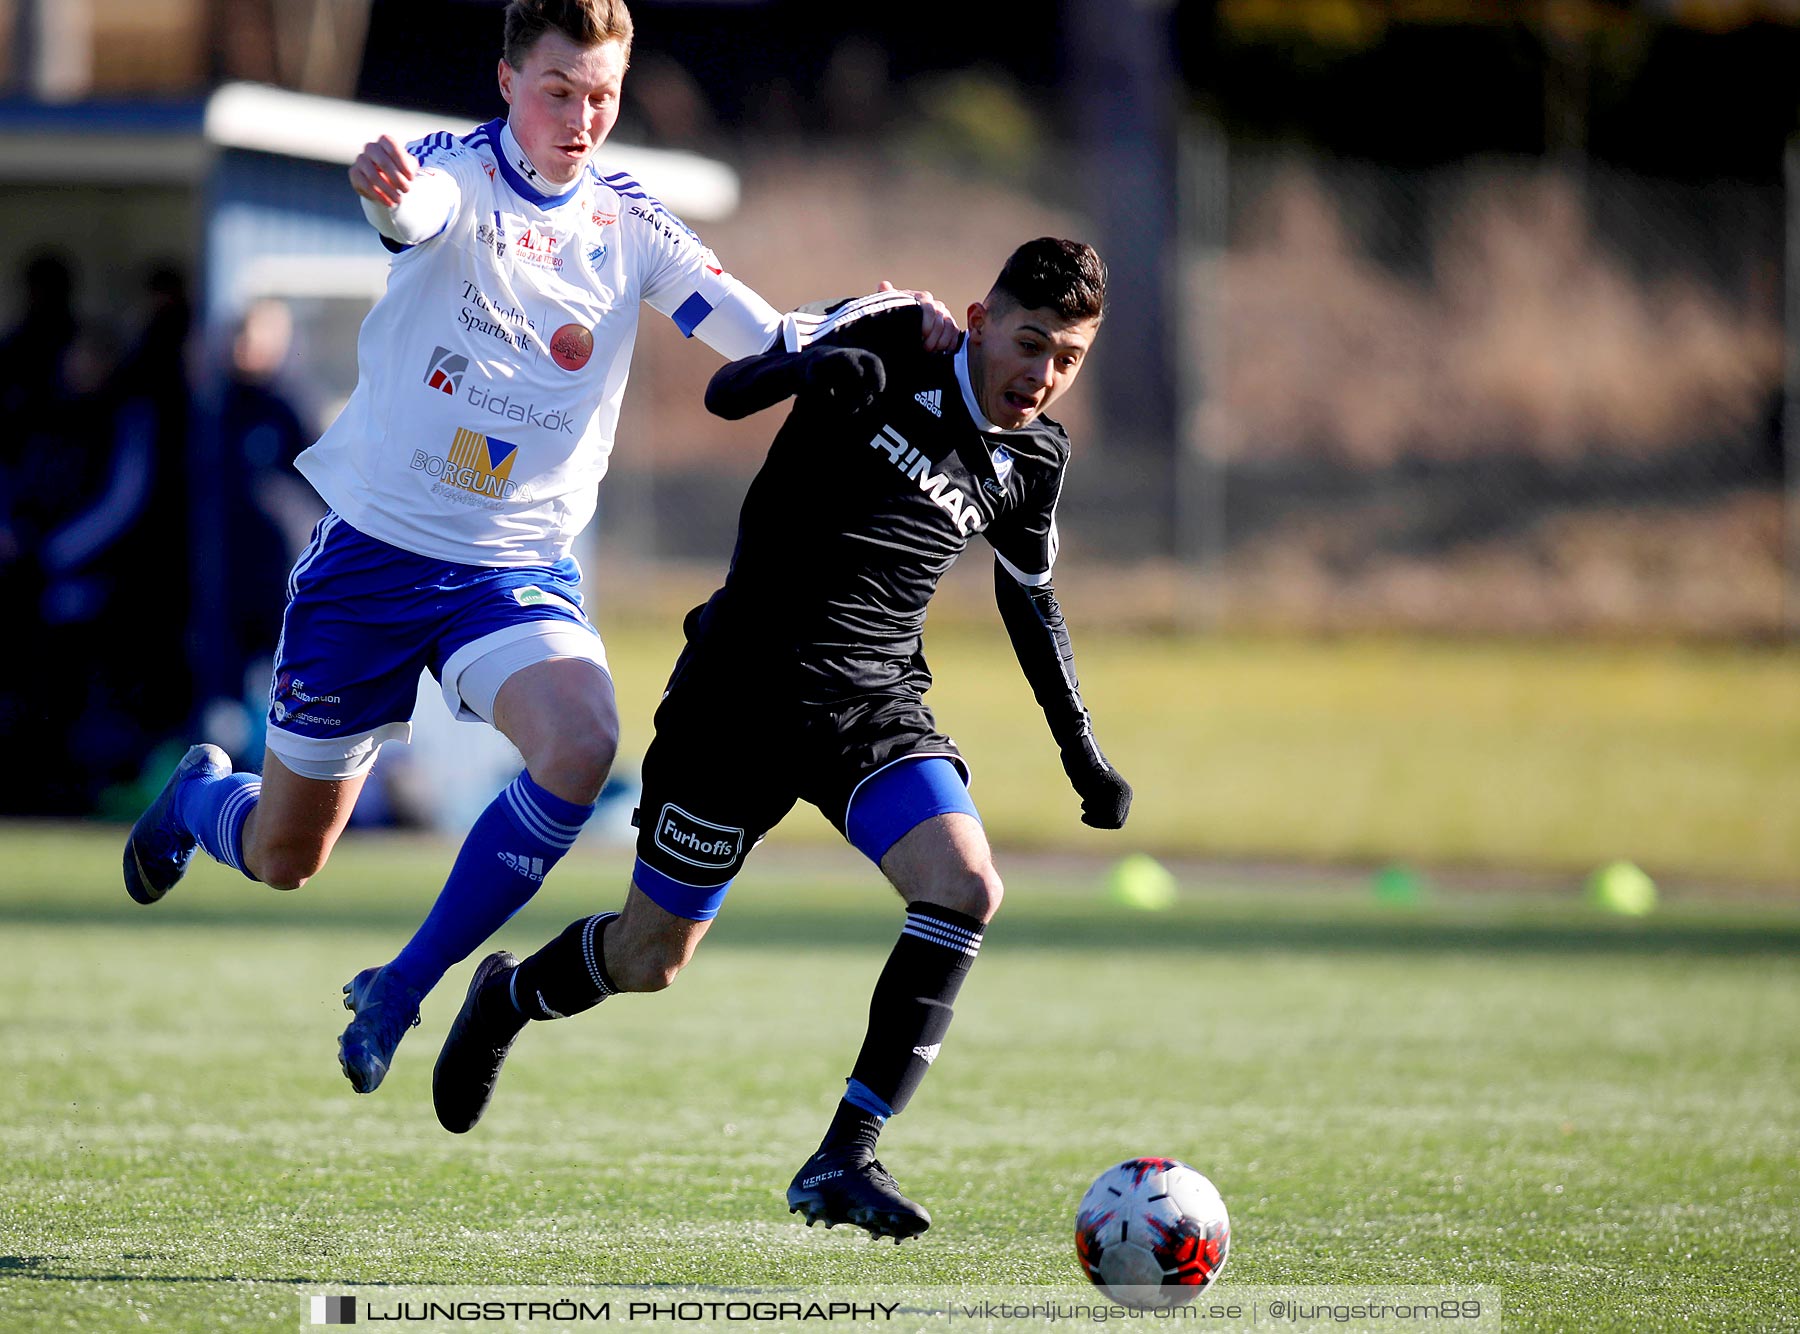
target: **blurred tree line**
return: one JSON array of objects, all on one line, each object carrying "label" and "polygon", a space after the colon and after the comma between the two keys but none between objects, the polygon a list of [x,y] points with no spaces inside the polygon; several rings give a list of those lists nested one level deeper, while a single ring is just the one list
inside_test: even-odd
[{"label": "blurred tree line", "polygon": [[[1769,180],[1780,173],[1781,146],[1800,129],[1800,3],[1790,0],[1068,0],[971,6],[935,0],[834,10],[824,23],[816,7],[793,0],[637,0],[637,76],[625,129],[679,145],[783,135],[889,135],[938,116],[1005,123],[1026,107],[1042,135],[1070,138],[1088,103],[1069,94],[1108,76],[1085,57],[1097,10],[1144,20],[1134,27],[1172,55],[1173,97],[1187,108],[1211,113],[1233,136],[1304,141],[1343,155],[1417,166],[1473,154],[1583,155],[1666,177]],[[493,74],[479,54],[496,46],[498,0],[451,0],[425,25],[409,0],[373,0],[358,95],[372,101],[493,114]]]}]

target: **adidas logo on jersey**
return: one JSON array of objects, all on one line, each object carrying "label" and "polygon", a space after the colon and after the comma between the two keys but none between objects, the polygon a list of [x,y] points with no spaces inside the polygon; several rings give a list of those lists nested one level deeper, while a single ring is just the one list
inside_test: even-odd
[{"label": "adidas logo on jersey", "polygon": [[536,882],[541,882],[546,874],[542,857],[532,857],[499,850],[496,855],[500,861],[516,873]]},{"label": "adidas logo on jersey", "polygon": [[941,1050],[941,1043],[934,1043],[929,1045],[915,1046],[912,1050],[913,1054],[923,1059],[928,1065],[933,1063]]},{"label": "adidas logo on jersey", "polygon": [[941,418],[941,391],[937,389],[928,389],[915,394],[915,400],[923,406],[935,417]]}]

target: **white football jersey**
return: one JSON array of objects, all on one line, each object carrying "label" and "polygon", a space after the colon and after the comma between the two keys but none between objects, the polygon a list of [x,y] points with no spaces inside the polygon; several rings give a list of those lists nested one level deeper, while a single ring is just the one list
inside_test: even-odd
[{"label": "white football jersey", "polygon": [[498,119],[460,138],[440,133],[408,146],[421,165],[419,197],[440,199],[449,216],[438,233],[394,255],[386,292],[361,325],[358,386],[340,416],[296,464],[329,506],[356,528],[393,546],[447,561],[491,567],[552,562],[564,557],[596,508],[597,486],[607,469],[643,301],[732,359],[759,353],[783,333],[791,350],[810,338],[730,275],[697,237],[628,175],[586,166],[576,183],[555,195]]}]

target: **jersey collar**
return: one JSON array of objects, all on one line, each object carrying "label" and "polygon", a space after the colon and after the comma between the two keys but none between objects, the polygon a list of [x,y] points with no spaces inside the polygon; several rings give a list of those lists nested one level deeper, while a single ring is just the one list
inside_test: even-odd
[{"label": "jersey collar", "polygon": [[583,181],[581,174],[560,194],[547,193],[551,183],[538,172],[504,120],[501,120],[495,155],[502,176],[514,192],[541,208],[551,208],[566,202],[580,189]]},{"label": "jersey collar", "polygon": [[985,434],[1001,434],[1001,429],[990,422],[983,413],[973,390],[968,368],[968,353],[969,341],[966,333],[954,356],[955,372],[966,409],[979,431]]}]

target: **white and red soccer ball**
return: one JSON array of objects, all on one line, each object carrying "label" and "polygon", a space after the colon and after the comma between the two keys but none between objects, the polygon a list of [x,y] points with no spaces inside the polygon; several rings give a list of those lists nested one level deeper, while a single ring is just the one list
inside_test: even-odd
[{"label": "white and red soccer ball", "polygon": [[1226,1208],[1214,1184],[1194,1168],[1173,1159],[1148,1157],[1130,1159],[1104,1171],[1086,1192],[1078,1208],[1075,1228],[1077,1257],[1091,1281],[1119,1303],[1141,1309],[1169,1308],[1193,1300],[1215,1280],[1227,1261],[1231,1229]]}]

